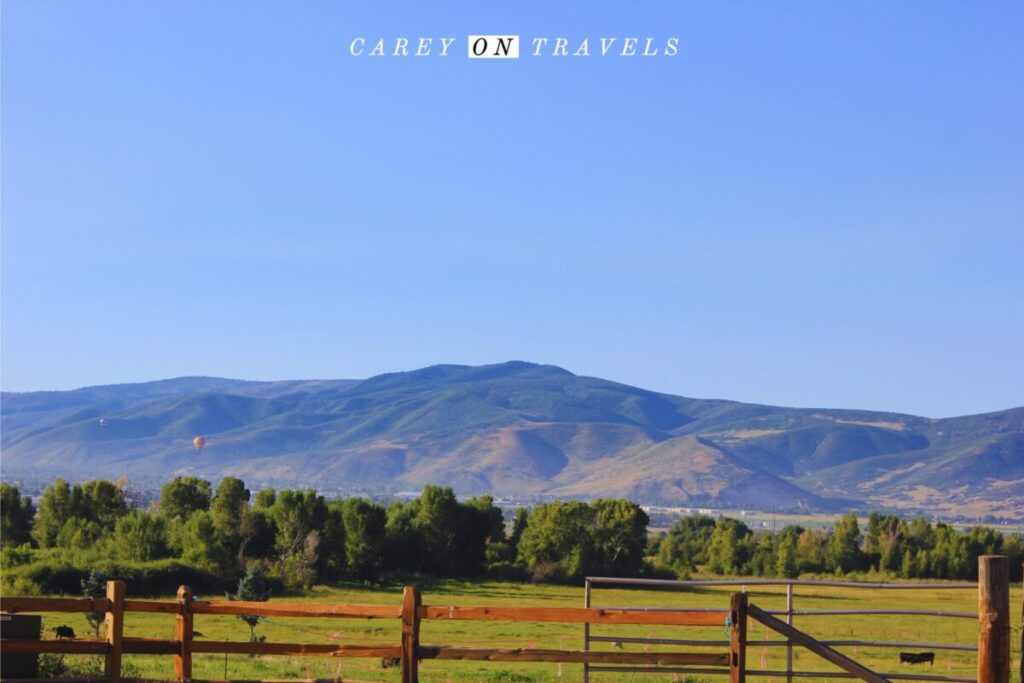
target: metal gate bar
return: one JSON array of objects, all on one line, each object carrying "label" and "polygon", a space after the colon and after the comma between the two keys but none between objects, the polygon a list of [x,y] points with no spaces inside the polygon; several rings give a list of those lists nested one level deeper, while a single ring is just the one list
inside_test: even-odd
[{"label": "metal gate bar", "polygon": [[[977,619],[977,613],[939,610],[858,609],[846,610],[795,610],[795,587],[855,588],[877,590],[977,590],[977,583],[899,583],[770,579],[734,580],[687,580],[639,579],[608,577],[587,577],[585,581],[585,606],[594,607],[593,590],[599,586],[613,586],[653,588],[785,586],[786,610],[763,610],[768,614],[784,618],[787,625],[792,626],[794,617],[873,615],[907,615],[938,618]],[[946,643],[922,643],[898,641],[849,640],[818,641],[828,647],[862,646],[869,647],[946,650],[977,652],[978,645]],[[588,623],[584,630],[583,650],[588,650],[593,642],[702,646],[719,646],[729,641],[716,640],[599,636],[593,635]],[[786,647],[786,671],[771,671],[749,670],[748,675],[785,676],[787,683],[792,683],[795,678],[814,678],[824,676],[823,672],[798,672],[793,669],[793,641],[785,640],[748,641],[749,646]],[[884,674],[886,678],[899,680],[972,681],[977,679],[925,674],[897,674]],[[650,671],[650,668],[616,667],[584,665],[583,682],[589,683],[589,672],[630,671]],[[676,608],[628,607],[652,611],[703,611],[726,614],[728,609],[704,608]],[[691,667],[673,668],[659,668],[658,672],[704,674],[721,672]],[[854,677],[850,674],[835,672],[826,675],[839,678]]]}]

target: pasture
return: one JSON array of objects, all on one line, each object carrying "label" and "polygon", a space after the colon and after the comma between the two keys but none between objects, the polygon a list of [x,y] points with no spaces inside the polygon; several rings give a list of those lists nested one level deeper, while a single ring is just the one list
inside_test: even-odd
[{"label": "pasture", "polygon": [[[380,659],[313,657],[257,657],[196,654],[192,676],[199,679],[260,679],[337,678],[398,682],[397,668],[382,669]],[[976,644],[978,628],[976,620],[903,615],[859,615],[855,616],[797,616],[793,625],[820,639],[859,639]],[[583,626],[570,624],[455,621],[427,621],[422,624],[421,642],[425,645],[508,648],[582,648]],[[977,590],[872,591],[862,589],[800,586],[796,593],[796,609],[925,609],[972,612],[977,608]],[[440,581],[422,584],[425,605],[582,607],[582,587],[524,585],[515,583]],[[400,640],[400,623],[394,619],[365,620],[273,617],[260,622],[256,632],[270,642],[396,645]],[[555,682],[581,681],[582,665],[423,661],[420,666],[420,679],[431,683],[480,681]],[[595,589],[593,606],[728,607],[729,588],[704,588],[697,590],[651,590]],[[843,652],[876,671],[971,676],[976,673],[975,652],[936,650],[934,665],[900,664],[898,648],[844,647]],[[402,585],[374,588],[344,584],[339,587],[318,587],[291,601],[401,605]],[[592,626],[592,635],[706,639],[723,638],[723,627]],[[238,617],[195,615],[197,639],[248,641],[248,628]],[[166,614],[127,613],[124,633],[136,637],[173,638],[175,617]],[[173,660],[169,656],[133,655],[125,656],[125,676],[161,679],[173,678]],[[750,646],[747,665],[752,669],[784,669],[785,647]],[[44,638],[54,638],[54,627],[71,626],[79,638],[92,635],[83,614],[50,614],[44,616]],[[1022,592],[1019,584],[1012,587],[1013,681],[1019,681],[1020,637]],[[750,601],[765,609],[785,609],[784,587],[750,587]],[[665,674],[591,673],[591,681],[685,681],[686,676]],[[826,672],[835,669],[813,654],[794,647],[794,668]],[[724,647],[711,649],[623,643],[620,651],[722,651]],[[777,638],[751,619],[750,638],[754,640]],[[593,649],[618,649],[615,643],[598,643]],[[89,657],[67,656],[67,660],[87,664]]]}]

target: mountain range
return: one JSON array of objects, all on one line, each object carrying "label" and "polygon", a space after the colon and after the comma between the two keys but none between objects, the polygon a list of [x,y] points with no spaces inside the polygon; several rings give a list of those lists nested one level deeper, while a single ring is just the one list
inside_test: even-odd
[{"label": "mountain range", "polygon": [[[4,478],[31,476],[164,478],[181,472],[211,478],[235,474],[250,483],[389,491],[415,490],[427,483],[451,484],[461,495],[485,492],[515,499],[625,496],[643,503],[679,506],[821,511],[869,507],[950,515],[1024,518],[1024,407],[980,415],[940,419],[874,411],[789,408],[667,395],[597,378],[580,376],[558,367],[516,361],[486,366],[442,365],[359,380],[306,380],[263,382],[197,377],[49,392],[6,392],[0,395],[0,445]],[[200,434],[207,444],[198,452],[191,442]]]}]

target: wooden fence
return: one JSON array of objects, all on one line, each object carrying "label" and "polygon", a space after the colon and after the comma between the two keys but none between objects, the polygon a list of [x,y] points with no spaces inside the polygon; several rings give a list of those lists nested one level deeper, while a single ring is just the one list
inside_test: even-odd
[{"label": "wooden fence", "polygon": [[[750,604],[747,615],[784,638],[745,640],[745,646],[786,648],[786,670],[745,667],[744,675],[764,679],[784,679],[790,683],[796,679],[858,679],[868,681],[907,680],[953,683],[1010,683],[1011,649],[1009,560],[1004,556],[983,556],[978,559],[978,583],[878,583],[839,581],[768,579],[667,580],[606,577],[588,577],[585,582],[584,606],[594,607],[594,587],[682,590],[710,587],[744,587],[780,586],[786,589],[786,610],[766,610]],[[844,618],[858,615],[909,615],[917,617],[973,620],[979,625],[976,644],[898,641],[869,638],[821,640],[792,627],[794,616],[827,616]],[[978,594],[978,610],[969,612],[927,609],[908,609],[901,604],[885,609],[794,609],[794,586],[855,588],[869,591],[888,590],[902,591],[976,589]],[[977,676],[897,672],[879,674],[868,669],[835,649],[860,646],[917,650],[955,650],[977,652]],[[592,643],[625,642],[644,645],[713,646],[724,644],[722,639],[705,639],[626,636],[614,633],[592,634],[589,625],[583,625],[584,650]],[[793,665],[793,647],[803,647],[844,670],[839,672],[796,670]],[[591,672],[609,673],[642,671],[641,667],[584,664],[583,681],[587,683]],[[692,668],[672,668],[678,674],[707,674],[711,671]],[[1024,657],[1019,658],[1020,680],[1024,680]],[[927,623],[918,624],[922,635],[929,632]],[[1022,628],[1019,649],[1024,653],[1024,632]],[[712,610],[725,614],[725,609]]]},{"label": "wooden fence", "polygon": [[[420,644],[420,625],[423,620],[459,620],[601,624],[723,627],[725,620],[722,614],[699,611],[673,611],[634,609],[454,606],[423,605],[419,588],[405,587],[401,607],[348,604],[337,605],[278,602],[251,602],[216,600],[195,600],[188,586],[179,587],[176,601],[128,600],[124,582],[110,581],[104,599],[0,597],[0,612],[106,612],[106,640],[0,640],[3,653],[47,653],[104,655],[105,659],[105,681],[121,683],[121,659],[125,654],[173,655],[176,680],[192,681],[192,655],[202,653],[268,655],[397,658],[400,662],[402,683],[417,683],[419,662],[427,659],[503,662],[539,662],[713,667],[736,683],[743,681],[746,619],[738,613],[732,613],[730,646],[719,653],[673,652],[605,652],[551,649],[485,649]],[[313,617],[355,619],[401,619],[401,643],[394,646],[348,644],[266,643],[217,641],[194,638],[193,618],[195,614],[220,615],[252,615],[268,617]],[[131,637],[124,634],[124,613],[139,612],[172,614],[176,621],[174,640]]]},{"label": "wooden fence", "polygon": [[[417,683],[419,662],[427,659],[502,662],[581,663],[585,665],[638,665],[648,667],[647,672],[672,671],[671,667],[702,667],[700,672],[728,676],[730,683],[744,683],[748,673],[746,661],[748,619],[755,620],[782,635],[792,644],[804,647],[844,670],[834,677],[848,677],[876,683],[913,676],[876,673],[749,602],[746,593],[731,593],[728,611],[670,610],[651,608],[574,608],[423,605],[419,588],[405,587],[401,606],[196,600],[187,585],[180,588],[174,601],[128,599],[124,582],[110,581],[104,598],[53,598],[1,597],[0,611],[17,613],[52,612],[105,613],[106,639],[40,640],[2,639],[0,649],[5,654],[30,653],[87,654],[105,656],[105,681],[122,683],[121,660],[125,654],[173,655],[176,680],[192,682],[192,656],[201,653],[306,656],[395,658],[400,662],[402,683]],[[728,627],[729,640],[722,652],[613,652],[588,650],[471,648],[420,644],[420,625],[425,620],[459,620],[593,624]],[[396,619],[401,621],[401,639],[398,645],[279,643],[196,640],[192,621],[195,614],[277,617],[316,617],[340,619]],[[981,557],[979,583],[979,608],[978,683],[1010,683],[1009,579],[1007,557]],[[175,638],[168,640],[133,637],[124,635],[124,615],[128,612],[160,613],[175,617]]]}]

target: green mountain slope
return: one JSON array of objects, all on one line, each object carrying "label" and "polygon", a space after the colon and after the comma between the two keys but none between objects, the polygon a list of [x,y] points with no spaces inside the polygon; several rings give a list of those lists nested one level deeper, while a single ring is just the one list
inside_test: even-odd
[{"label": "green mountain slope", "polygon": [[[250,481],[288,485],[405,489],[431,482],[450,484],[465,494],[485,491],[512,496],[628,496],[645,502],[694,506],[738,506],[771,509],[830,509],[861,503],[911,509],[941,509],[1024,516],[1024,418],[1024,409],[942,420],[867,411],[797,409],[671,396],[532,363],[513,362],[481,367],[443,365],[362,380],[254,382],[207,378],[184,378],[142,384],[95,387],[66,392],[5,393],[0,397],[4,475],[129,476],[157,478],[185,472],[211,477],[234,473]],[[207,447],[198,454],[190,442],[198,434],[207,438]]]}]

